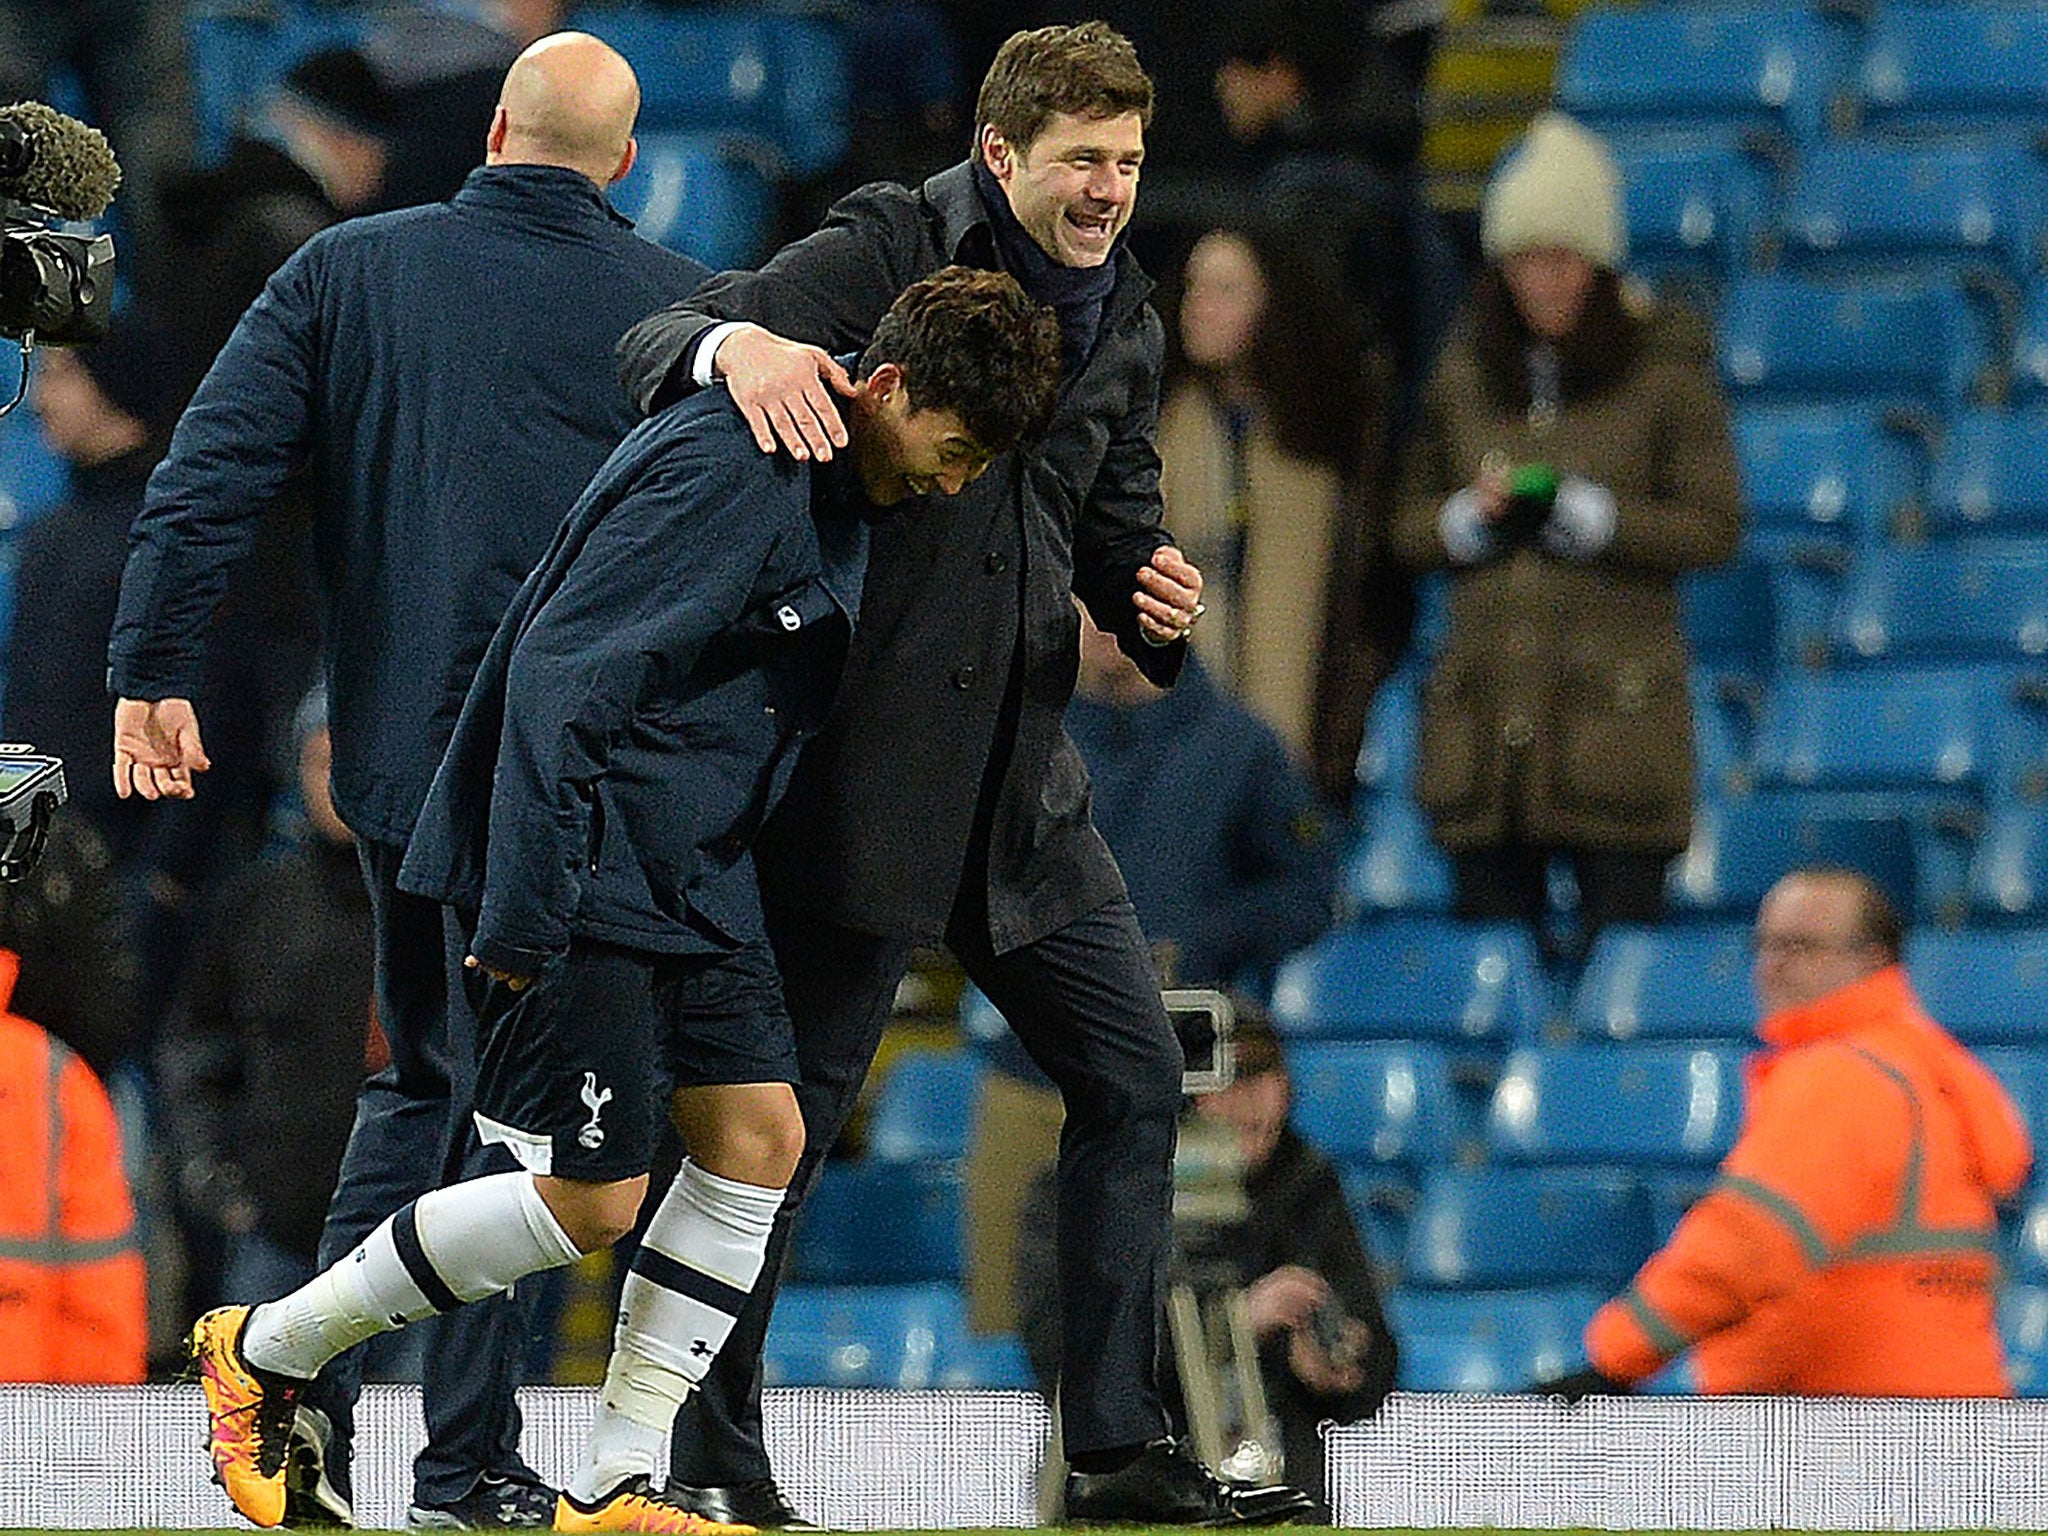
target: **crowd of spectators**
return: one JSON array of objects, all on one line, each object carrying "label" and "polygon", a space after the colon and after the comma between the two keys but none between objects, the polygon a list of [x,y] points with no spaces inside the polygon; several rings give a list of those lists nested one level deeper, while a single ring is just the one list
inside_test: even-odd
[{"label": "crowd of spectators", "polygon": [[[1205,0],[1096,8],[1131,36],[1162,86],[1135,245],[1155,273],[1173,354],[1158,433],[1167,526],[1209,578],[1198,662],[1166,697],[1092,643],[1069,726],[1095,777],[1097,815],[1170,980],[1253,986],[1329,921],[1355,760],[1373,692],[1407,655],[1415,572],[1451,570],[1451,636],[1427,689],[1421,793],[1458,865],[1460,910],[1542,920],[1543,864],[1556,852],[1576,862],[1587,924],[1656,914],[1664,861],[1684,843],[1691,800],[1684,657],[1673,580],[1730,552],[1738,523],[1732,464],[1703,327],[1629,287],[1614,170],[1596,140],[1562,120],[1545,121],[1488,194],[1483,265],[1470,282],[1417,174],[1421,90],[1435,32],[1426,7],[1347,0]],[[170,0],[0,1],[0,99],[42,96],[59,70],[123,157],[124,312],[112,341],[44,358],[32,399],[48,442],[70,467],[70,497],[24,535],[0,726],[69,760],[74,797],[38,887],[0,906],[0,941],[23,957],[14,1003],[115,1084],[145,1194],[144,1240],[181,1256],[152,1266],[160,1322],[275,1284],[309,1265],[321,1200],[303,1187],[340,1156],[352,1091],[376,1045],[360,884],[323,789],[324,726],[304,699],[314,673],[306,509],[287,491],[224,607],[200,702],[216,766],[189,804],[118,802],[106,791],[105,641],[141,489],[190,391],[268,275],[317,230],[356,214],[448,196],[478,160],[498,80],[519,47],[563,22],[559,0],[401,6],[374,15],[365,42],[304,57],[209,161],[196,161],[178,6]],[[838,173],[791,195],[799,210],[866,177],[917,178],[958,155],[972,108],[962,95],[1005,33],[1059,8],[899,3],[856,8],[856,134]],[[1015,1235],[1032,1145],[1050,1159],[1058,1112],[1011,1041],[986,1092],[1012,1110],[981,1125],[1005,1147],[1000,1191],[969,1187],[974,1232]],[[975,1314],[985,1327],[1015,1322],[1014,1295],[998,1280]],[[1361,1367],[1332,1391],[1384,1394],[1378,1366]],[[901,67],[911,38],[939,49],[921,73]],[[157,1327],[154,1362],[166,1367],[178,1333]]]}]

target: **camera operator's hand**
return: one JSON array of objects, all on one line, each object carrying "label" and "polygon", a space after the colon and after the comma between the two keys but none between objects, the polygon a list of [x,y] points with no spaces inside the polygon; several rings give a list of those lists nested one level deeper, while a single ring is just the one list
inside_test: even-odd
[{"label": "camera operator's hand", "polygon": [[113,780],[117,795],[124,799],[136,794],[147,800],[193,798],[192,775],[210,769],[210,762],[203,747],[196,713],[190,701],[179,697],[151,701],[121,698],[114,713]]},{"label": "camera operator's hand", "polygon": [[1333,1348],[1326,1349],[1307,1325],[1292,1330],[1289,1343],[1289,1369],[1310,1392],[1325,1396],[1336,1396],[1357,1391],[1365,1385],[1365,1363],[1373,1342],[1372,1328],[1360,1319],[1346,1316],[1337,1325],[1337,1336]]},{"label": "camera operator's hand", "polygon": [[1248,1320],[1256,1336],[1263,1339],[1283,1329],[1298,1330],[1304,1327],[1315,1312],[1332,1294],[1328,1282],[1312,1271],[1297,1265],[1284,1265],[1255,1280],[1244,1292]]},{"label": "camera operator's hand", "polygon": [[841,364],[821,348],[789,341],[759,326],[747,324],[723,338],[713,360],[714,371],[726,380],[731,396],[747,420],[763,453],[774,453],[778,441],[798,460],[830,461],[834,450],[848,444],[847,432],[831,392],[852,397],[857,388]]}]

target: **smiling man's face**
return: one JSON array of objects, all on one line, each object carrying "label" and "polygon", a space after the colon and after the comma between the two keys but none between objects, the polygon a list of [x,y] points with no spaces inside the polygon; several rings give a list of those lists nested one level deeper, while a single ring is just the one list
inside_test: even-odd
[{"label": "smiling man's face", "polygon": [[1026,149],[1016,150],[991,129],[984,132],[983,152],[987,165],[1003,187],[1015,217],[1035,242],[1061,265],[1079,268],[1097,267],[1107,261],[1134,208],[1144,151],[1144,126],[1139,112],[1131,111],[1112,117],[1090,117],[1054,112]]}]

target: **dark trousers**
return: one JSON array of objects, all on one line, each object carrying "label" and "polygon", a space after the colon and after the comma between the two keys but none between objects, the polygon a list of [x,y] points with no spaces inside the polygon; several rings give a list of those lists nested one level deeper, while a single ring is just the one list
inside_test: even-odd
[{"label": "dark trousers", "polygon": [[1528,922],[1540,936],[1545,933],[1548,910],[1548,864],[1554,855],[1570,861],[1579,888],[1581,943],[1586,946],[1610,922],[1653,923],[1663,916],[1667,854],[1614,850],[1558,848],[1512,843],[1455,854],[1456,915],[1476,919],[1516,919]]},{"label": "dark trousers", "polygon": [[[396,882],[404,847],[365,839],[357,845],[370,899],[376,941],[376,1013],[392,1054],[389,1065],[365,1081],[317,1256],[322,1269],[340,1261],[386,1217],[434,1187],[515,1167],[503,1149],[481,1145],[470,1119],[476,1064],[475,1022],[462,981],[463,942],[454,919],[437,904],[399,891]],[[533,1479],[518,1453],[521,1421],[514,1394],[523,1379],[528,1306],[516,1293],[479,1302],[413,1325],[424,1334],[423,1405],[428,1441],[415,1462],[415,1501],[442,1505],[464,1496],[486,1470]],[[353,1406],[361,1385],[361,1350],[350,1350],[323,1369],[310,1399],[334,1420],[337,1450],[345,1451],[353,1430]],[[328,1468],[345,1493],[348,1457],[331,1454]]]},{"label": "dark trousers", "polygon": [[[1058,1172],[1058,1252],[1064,1325],[1061,1400],[1069,1454],[1142,1443],[1167,1432],[1156,1376],[1165,1266],[1171,1239],[1172,1160],[1184,1057],[1163,1010],[1147,950],[1131,904],[1120,899],[1023,948],[997,956],[990,948],[984,921],[956,912],[947,943],[1062,1093],[1066,1108]],[[797,1036],[807,1148],[773,1234],[763,1275],[712,1372],[678,1413],[672,1443],[672,1477],[693,1485],[726,1485],[770,1476],[760,1417],[761,1351],[793,1225],[823,1160],[844,1126],[879,1043],[911,945],[856,932],[770,904],[767,917]]]}]

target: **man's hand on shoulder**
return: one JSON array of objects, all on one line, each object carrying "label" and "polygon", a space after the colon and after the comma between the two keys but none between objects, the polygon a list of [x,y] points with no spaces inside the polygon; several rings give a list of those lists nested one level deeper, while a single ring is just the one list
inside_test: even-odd
[{"label": "man's hand on shoulder", "polygon": [[851,397],[857,389],[844,367],[824,349],[787,340],[759,326],[748,323],[723,338],[712,361],[715,373],[726,380],[729,391],[747,420],[763,453],[774,453],[779,443],[798,460],[830,461],[835,449],[847,446],[847,431],[832,393]]},{"label": "man's hand on shoulder", "polygon": [[112,771],[116,795],[124,799],[136,794],[147,800],[193,798],[192,774],[207,771],[211,764],[203,748],[196,713],[190,701],[182,698],[147,700],[120,698],[115,709]]}]

